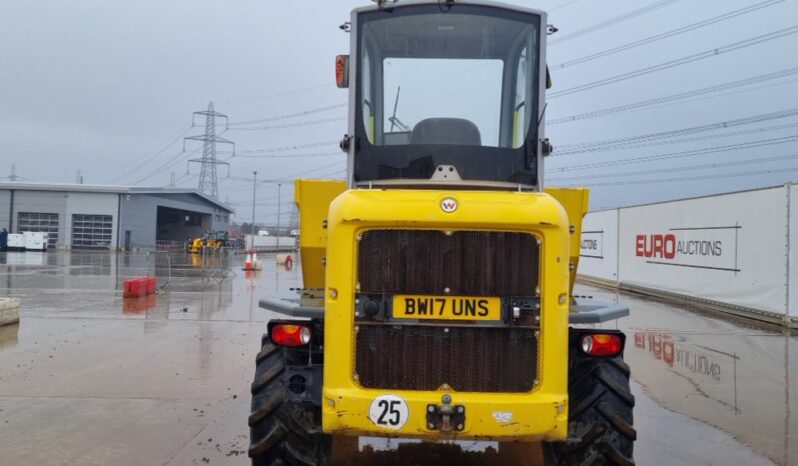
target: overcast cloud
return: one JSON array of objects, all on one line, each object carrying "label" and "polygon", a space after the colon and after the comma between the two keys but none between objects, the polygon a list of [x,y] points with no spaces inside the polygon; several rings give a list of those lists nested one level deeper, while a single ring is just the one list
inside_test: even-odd
[{"label": "overcast cloud", "polygon": [[[172,171],[181,187],[197,187],[199,166],[193,163],[188,174],[186,160],[197,156],[202,143],[190,142],[182,154],[182,136],[202,134],[204,120],[197,118],[198,127],[190,129],[192,112],[205,109],[210,101],[235,124],[221,135],[236,142],[237,157],[230,159],[230,179],[220,166],[220,198],[238,210],[237,221],[250,220],[252,170],[259,171],[257,220],[268,223],[275,222],[277,188],[265,180],[288,180],[297,175],[343,177],[344,159],[335,142],[346,132],[346,92],[334,87],[334,55],[348,52],[348,35],[338,29],[354,7],[369,3],[364,0],[306,1],[45,1],[3,2],[0,35],[0,177],[9,175],[11,164],[26,181],[74,182],[77,169],[89,184],[168,185]],[[592,188],[593,208],[604,208],[778,184],[798,179],[798,148],[795,142],[585,170],[561,171],[575,165],[691,151],[796,135],[798,117],[790,117],[678,137],[692,140],[673,144],[673,138],[653,139],[657,146],[553,156],[547,161],[551,178],[580,177],[562,184],[626,183]],[[681,58],[798,25],[797,0],[785,0],[744,15],[592,61],[562,68],[555,65],[763,2],[752,0],[676,0],[655,11],[549,47],[555,92]],[[605,86],[550,99],[546,117],[550,120],[753,77],[798,66],[798,33]],[[547,131],[555,146],[566,150],[574,144],[687,128],[798,107],[798,74],[671,105],[553,125]],[[589,26],[659,1],[540,0],[539,4],[526,0],[513,3],[552,10],[550,21],[560,29],[552,41]],[[283,219],[291,214],[292,192],[290,184],[283,184]],[[773,173],[711,179],[701,177],[766,170]],[[329,109],[292,117],[272,118],[323,107]],[[274,153],[273,148],[306,144],[312,146]],[[231,156],[227,147],[219,146],[223,161]],[[711,164],[727,164],[711,168],[691,168]],[[298,153],[304,157],[270,157]],[[636,174],[609,178],[619,172]]]}]

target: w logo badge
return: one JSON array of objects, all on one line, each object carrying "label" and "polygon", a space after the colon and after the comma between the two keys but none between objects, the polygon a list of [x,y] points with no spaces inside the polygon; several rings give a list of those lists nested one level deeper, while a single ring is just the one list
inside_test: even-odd
[{"label": "w logo badge", "polygon": [[455,199],[451,198],[446,198],[441,201],[441,208],[444,212],[451,213],[457,210],[458,206],[457,202]]}]

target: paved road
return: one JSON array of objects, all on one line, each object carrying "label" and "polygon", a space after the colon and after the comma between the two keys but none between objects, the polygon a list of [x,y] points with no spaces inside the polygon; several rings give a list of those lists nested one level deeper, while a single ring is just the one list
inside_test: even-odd
[{"label": "paved road", "polygon": [[[185,256],[172,258],[170,292],[134,305],[124,303],[118,291],[125,277],[148,273],[156,264],[165,276],[167,262],[154,256],[75,253],[0,253],[0,295],[19,297],[23,302],[21,326],[0,328],[0,460],[3,465],[206,464],[247,464],[249,385],[261,334],[271,314],[256,307],[258,297],[299,285],[299,272],[278,269],[266,256],[264,271],[249,278],[235,267],[236,277],[220,282],[217,275],[228,264],[212,264],[204,270]],[[622,296],[633,308],[633,315],[618,324],[628,333],[627,358],[633,368],[637,429],[636,460],[640,465],[745,465],[798,463],[798,433],[798,401],[798,337],[786,335],[777,329],[754,327],[639,298]],[[361,438],[361,452],[354,454],[339,441],[335,464],[421,465],[426,464],[540,464],[540,448],[535,445],[497,453],[491,443],[470,443],[429,445]],[[578,292],[612,300],[617,296],[580,285]]]}]

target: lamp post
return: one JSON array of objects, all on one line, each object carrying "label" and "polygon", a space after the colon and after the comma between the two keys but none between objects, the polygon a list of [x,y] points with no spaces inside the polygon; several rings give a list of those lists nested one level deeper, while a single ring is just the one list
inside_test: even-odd
[{"label": "lamp post", "polygon": [[281,231],[280,230],[280,226],[281,226],[280,222],[281,200],[281,183],[278,183],[277,212],[277,236],[275,249],[279,250],[279,244]]},{"label": "lamp post", "polygon": [[[253,237],[256,235],[255,229],[255,217],[256,187],[257,171],[253,171],[253,191],[252,214],[251,233]],[[252,241],[254,248],[254,237]]]}]

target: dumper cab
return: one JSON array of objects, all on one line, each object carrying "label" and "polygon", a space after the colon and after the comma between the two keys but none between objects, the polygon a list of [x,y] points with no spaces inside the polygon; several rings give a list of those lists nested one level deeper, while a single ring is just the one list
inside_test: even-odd
[{"label": "dumper cab", "polygon": [[347,143],[351,160],[349,182],[352,187],[398,187],[422,189],[433,187],[534,190],[540,187],[538,172],[542,161],[541,142],[543,128],[538,124],[545,87],[544,47],[546,15],[541,11],[463,3],[449,4],[398,2],[354,11],[350,23],[353,54],[338,58],[348,63],[351,118]]}]

